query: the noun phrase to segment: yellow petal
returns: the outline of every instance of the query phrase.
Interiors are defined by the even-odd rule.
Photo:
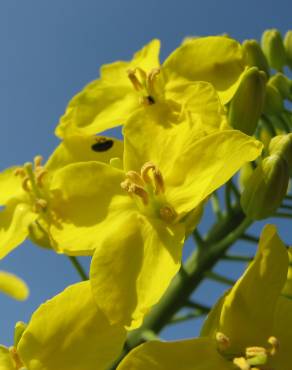
[[[213,327],[207,323],[209,334],[203,329],[203,335],[215,335],[216,331],[222,332],[230,338],[232,349],[235,353],[239,353],[245,348],[253,345],[262,346],[266,346],[267,340],[273,334],[273,321],[275,313],[277,301],[286,279],[288,264],[288,258],[286,249],[284,245],[277,235],[276,228],[272,225],[266,225],[262,233],[260,240],[259,248],[254,260],[249,266],[243,275],[227,295],[220,310],[220,305],[214,308],[219,316],[216,321],[214,315],[210,314],[214,323],[218,323],[218,327]]]
[[[124,216],[132,212],[135,204],[128,194],[121,188],[120,184],[125,178],[124,172],[100,162],[90,162],[86,163],[78,163],[69,165],[56,172],[51,182],[51,191],[54,196],[51,205],[58,217],[58,222],[51,225],[50,231],[53,238],[59,247],[64,253],[72,255],[90,255],[108,234],[112,234],[112,230],[121,230],[119,225],[123,223]]]
[[[116,370],[202,370],[230,370],[235,369],[233,365],[222,357],[217,351],[214,341],[208,338],[198,338],[198,339],[170,342],[163,342],[153,341],[140,345],[130,352],[120,364]]]
[[[78,94],[70,101],[67,109],[56,129],[56,135],[60,137],[69,136],[77,134],[95,134],[117,126],[123,125],[131,113],[135,111],[140,106],[139,101],[139,96],[133,87],[128,77],[127,70],[138,67],[143,69],[147,72],[153,68],[159,66],[159,54],[160,44],[159,40],[153,40],[141,50],[135,54],[132,62],[116,62],[112,64],[106,65],[101,68],[101,79],[94,81],[89,84]]]
[[[269,364],[272,368],[284,370],[291,370],[291,350],[292,334],[291,330],[292,320],[292,299],[288,299],[284,297],[279,297],[277,304],[275,316],[274,326],[272,331],[272,335],[276,337],[279,341],[279,349],[275,356]]]
[[[8,201],[19,197],[19,195],[23,194],[22,182],[20,177],[15,175],[14,173],[17,168],[18,167],[12,167],[7,169],[0,173],[0,205],[6,205]]]
[[[198,115],[198,125],[186,116],[183,120],[174,125],[171,121],[167,120],[161,107],[157,106],[146,112],[138,112],[131,117],[124,128],[125,141],[124,162],[125,169],[140,171],[141,166],[146,162],[151,161],[160,169],[165,181],[165,188],[167,200],[175,208],[178,213],[188,212],[194,208],[210,194],[228,180],[245,162],[253,160],[261,153],[262,145],[259,141],[236,130],[228,130],[214,131],[209,135],[205,135],[201,128],[201,116]]]
[[[2,271],[0,271],[0,292],[4,293],[13,298],[21,301],[27,299],[28,295],[29,295],[29,291],[28,287],[24,281],[13,274]]]
[[[24,332],[19,342],[17,349],[20,356],[26,367],[30,370],[104,370],[111,364],[120,353],[125,337],[125,330],[118,326],[110,326],[103,314],[99,311],[93,299],[89,282],[82,282],[68,287],[64,291],[42,305],[35,311],[27,328]]]
[[[149,310],[161,297],[180,266],[182,245],[184,237],[184,229],[180,224],[173,227],[168,227],[163,223],[157,220],[150,220],[140,215],[133,214],[126,218],[125,217],[123,227],[118,230],[116,229],[99,245],[94,254],[91,266],[90,274],[93,292],[99,306],[111,322],[125,325],[131,330],[141,325],[144,316]]]
[[[64,115],[62,116],[59,124],[56,129],[56,135],[61,138],[74,135],[93,135],[117,126],[122,125],[133,111],[139,107],[139,97],[130,84],[125,86],[120,86],[118,82],[114,85],[109,85],[99,79],[94,86],[90,85],[85,88],[71,100]]]
[[[109,163],[110,159],[116,157],[122,158],[123,154],[123,142],[116,139],[107,137],[90,135],[88,136],[74,135],[76,136],[65,137],[63,142],[58,146],[48,160],[45,166],[47,170],[51,172],[63,167],[71,163],[78,162],[97,161]]]
[[[0,345],[0,370],[17,370],[11,358],[8,348],[4,347],[5,346]]]
[[[184,44],[175,50],[166,60],[163,65],[163,68],[167,81],[177,78],[182,78],[189,81],[206,81],[211,83],[218,92],[223,103],[226,104],[233,96],[238,86],[241,75],[244,70],[244,60],[242,48],[239,43],[229,37],[221,36],[207,36],[209,37],[195,38]]]
[[[119,61],[111,64],[106,64],[101,67],[101,79],[106,82],[111,84],[115,84],[119,83],[120,85],[124,84],[127,85],[129,84],[129,80],[127,76],[127,70],[136,68],[138,67],[142,69],[146,72],[149,72],[151,69],[159,67],[160,63],[159,61],[160,43],[159,39],[154,39],[139,51],[134,54],[132,61],[128,62]]]
[[[31,211],[30,207],[24,203],[20,203],[16,204],[14,202],[8,204],[5,209],[0,212],[0,259],[4,257],[8,254],[13,250],[25,240],[28,234],[28,228],[29,224],[33,222],[37,218],[37,214]]]

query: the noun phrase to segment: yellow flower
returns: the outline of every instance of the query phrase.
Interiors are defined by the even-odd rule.
[[[232,369],[251,370],[260,369],[291,370],[291,348],[292,300],[284,297],[281,293],[286,280],[288,267],[288,254],[284,245],[277,235],[275,227],[268,224],[264,229],[260,241],[259,248],[254,260],[231,290],[220,299],[211,311],[203,328],[201,338],[171,343],[149,342],[134,349],[121,363],[117,370],[169,370],[174,369],[187,370],[194,369],[199,370],[210,369],[223,370]]]
[[[16,370],[20,369],[37,370],[105,370],[115,359],[121,351],[127,332],[120,326],[111,326],[105,317],[97,307],[93,299],[89,281],[71,285],[61,293],[40,306],[35,312],[26,328],[22,328],[23,332],[16,336],[16,342],[13,347],[7,348],[0,345],[0,370]]]
[[[13,274],[2,271],[0,271],[0,292],[5,294],[17,300],[21,301],[27,299],[27,298],[29,294],[29,290],[25,282],[21,279]]]
[[[64,115],[61,119],[56,131],[56,135],[62,138],[77,132],[92,134],[98,133],[110,128],[124,124],[132,113],[143,106],[147,110],[150,105],[164,105],[169,111],[179,111],[186,105],[190,111],[197,110],[197,101],[192,99],[197,87],[193,85],[194,81],[205,81],[211,83],[215,88],[224,104],[232,98],[236,90],[245,67],[245,62],[241,46],[233,39],[222,36],[208,36],[210,37],[195,38],[180,46],[160,65],[159,58],[160,41],[155,39],[134,55],[133,61],[127,62],[117,62],[102,66],[100,73],[100,79],[93,81],[71,100]]]
[[[164,107],[154,105],[146,112],[140,110],[133,114],[124,127],[125,144],[124,155],[124,167],[120,168],[97,162],[80,163],[68,166],[59,171],[54,180],[55,192],[61,189],[62,197],[58,200],[62,215],[62,227],[57,228],[52,225],[51,233],[65,251],[76,245],[80,253],[83,249],[85,253],[95,250],[91,268],[91,278],[94,294],[99,300],[98,304],[111,322],[123,324],[130,328],[138,327],[151,306],[157,302],[180,267],[181,252],[185,236],[186,218],[192,211],[192,228],[198,222],[201,211],[201,205],[208,195],[224,183],[247,161],[255,159],[261,152],[262,144],[236,130],[224,130],[205,135],[197,128],[209,119],[208,110],[199,114],[193,122],[187,114],[178,121],[170,121],[175,118],[165,115]],[[201,99],[208,100],[210,91],[205,92]]]
[[[22,168],[14,167],[10,168],[0,173],[0,204],[3,208],[0,212],[0,258],[5,257],[31,234],[33,241],[39,237],[35,234],[42,234],[39,238],[40,244],[52,247],[59,251],[59,248],[51,237],[49,228],[52,223],[58,224],[60,210],[57,203],[54,199],[58,196],[50,191],[50,185],[56,173],[61,168],[77,161],[81,161],[98,160],[108,162],[111,157],[122,157],[123,145],[120,141],[101,137],[89,137],[73,136],[67,140],[60,144],[44,166],[41,163],[42,158],[39,156],[35,157],[34,164],[26,163]]]

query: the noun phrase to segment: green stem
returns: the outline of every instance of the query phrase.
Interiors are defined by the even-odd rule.
[[[217,220],[221,220],[223,216],[221,211],[219,199],[218,195],[216,191],[214,191],[211,196],[211,202],[214,214],[216,215]]]
[[[282,203],[281,208],[289,210],[292,210],[292,205],[283,204]]]
[[[226,255],[222,257],[223,260],[238,262],[251,262],[253,259],[253,257],[246,256],[234,255]]]
[[[274,217],[283,218],[292,218],[292,214],[283,212],[279,212],[279,211],[273,215]]]
[[[211,271],[207,271],[205,274],[205,277],[214,281],[227,285],[234,285],[235,281],[224,276],[215,272]]]
[[[242,235],[241,238],[241,239],[249,242],[258,244],[259,243],[259,239],[256,237],[252,235],[246,233]]]
[[[68,256],[69,259],[76,270],[80,276],[83,281],[89,280],[88,279],[88,277],[82,266],[78,260],[75,256]]]

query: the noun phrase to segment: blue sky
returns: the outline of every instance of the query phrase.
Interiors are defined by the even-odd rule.
[[[0,7],[0,109],[1,126],[0,169],[31,160],[37,154],[41,154],[46,158],[58,143],[53,131],[70,98],[88,82],[97,77],[100,65],[119,59],[130,59],[132,54],[153,38],[160,38],[162,42],[162,59],[177,46],[185,36],[227,33],[240,40],[248,38],[260,38],[262,32],[267,28],[277,27],[283,32],[292,27],[291,16],[292,5],[290,1],[280,0],[275,2],[258,0],[233,1],[229,0],[214,1],[179,0],[149,0],[145,1],[129,0],[85,0],[81,1],[63,0],[40,1],[34,0],[1,0]],[[0,268],[17,273],[27,281],[31,289],[31,297],[26,303],[18,303],[0,295],[0,343],[10,344],[12,340],[14,323],[19,320],[27,321],[31,313],[41,302],[55,294],[71,283],[78,281],[78,276],[66,258],[36,247],[27,242],[0,263]],[[204,284],[199,290],[201,301],[216,297],[222,292],[223,286]],[[175,327],[165,333],[167,338],[190,336],[197,333],[197,326],[184,325],[181,331]],[[243,268],[238,265],[231,273],[237,275]],[[281,224],[284,233],[287,224]],[[210,219],[206,218],[206,224],[210,223]]]

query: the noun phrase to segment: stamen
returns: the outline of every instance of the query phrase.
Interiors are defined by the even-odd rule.
[[[173,208],[169,206],[164,206],[162,207],[161,207],[159,212],[162,219],[168,223],[171,223],[176,219],[177,215],[177,214]]]
[[[244,357],[238,357],[240,358],[235,358],[234,357],[233,362],[239,369],[244,370],[250,370],[251,367],[250,366],[247,361]]]
[[[150,92],[154,92],[154,83],[156,79],[156,78],[160,73],[160,68],[153,68],[150,72],[147,77],[147,84],[149,91]]]
[[[43,180],[44,176],[49,172],[47,170],[43,168],[39,168],[39,170],[37,174],[36,175],[36,182],[38,186],[42,187],[44,183]]]
[[[136,195],[142,199],[144,205],[147,205],[148,203],[148,194],[146,190],[142,187],[138,185],[133,183],[128,179],[127,179],[120,184],[122,189],[126,191],[131,195]]]
[[[40,198],[35,201],[35,208],[37,212],[40,211],[45,211],[47,209],[48,203],[45,199]]]
[[[23,364],[19,356],[15,347],[14,346],[10,346],[12,347],[9,347],[9,351],[12,358],[15,363],[16,369],[21,369],[23,368]]]
[[[132,182],[138,185],[143,187],[144,185],[144,183],[139,173],[135,171],[128,171],[126,174],[126,178],[127,178]]]
[[[42,166],[41,162],[43,161],[43,157],[40,155],[36,156],[34,158],[34,168],[36,169],[40,167],[42,167]]]
[[[230,339],[224,334],[220,332],[217,332],[215,338],[217,343],[217,347],[220,352],[225,352],[230,346]]]
[[[26,175],[26,174],[23,168],[19,167],[21,168],[16,168],[14,172],[15,177],[16,176],[25,177]]]
[[[272,347],[269,351],[270,355],[273,356],[278,352],[280,344],[278,339],[276,337],[272,336],[268,339],[268,342],[271,346]]]
[[[143,180],[146,183],[150,183],[151,185],[151,178],[149,175],[149,171],[152,170],[155,187],[155,194],[164,193],[165,190],[163,177],[159,169],[151,162],[146,162],[142,167],[141,172],[141,176]]]
[[[133,85],[136,91],[139,91],[143,89],[143,85],[141,83],[138,79],[136,75],[136,69],[129,69],[128,72],[128,77]]]

